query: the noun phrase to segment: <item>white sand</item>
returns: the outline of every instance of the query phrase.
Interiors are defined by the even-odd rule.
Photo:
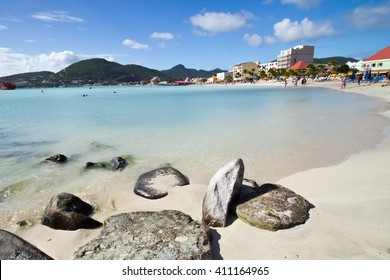
[[[390,127],[384,131],[386,137],[381,143],[369,150],[352,155],[349,159],[336,166],[314,169],[292,175],[277,182],[303,196],[316,206],[310,210],[310,218],[305,224],[286,230],[271,232],[251,227],[236,219],[232,219],[231,224],[224,228],[212,229],[213,243],[216,258],[233,259],[370,259],[390,259]],[[128,211],[178,209],[190,215],[195,219],[200,220],[202,199],[207,185],[191,185],[172,189],[166,198],[154,201],[141,198],[132,193],[125,197],[121,194],[110,193],[107,197],[107,206],[92,217],[101,221],[111,215]],[[73,252],[99,234],[100,230],[79,230],[72,232],[51,229],[40,224],[26,230],[21,230],[14,228],[8,229],[40,248],[55,259],[72,259]],[[383,87],[379,84],[367,85],[348,84],[343,93],[354,92],[385,99],[390,103],[390,87]],[[339,90],[340,81],[333,82],[310,82],[305,86],[316,86],[327,87]],[[260,85],[285,86],[281,83],[264,82]],[[390,118],[390,111],[383,113]]]

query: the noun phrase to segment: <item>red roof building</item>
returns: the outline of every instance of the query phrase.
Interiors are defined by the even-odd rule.
[[[294,65],[289,68],[289,69],[296,70],[303,70],[307,68],[308,64],[306,62],[302,61],[298,61],[298,62],[294,64]]]
[[[389,74],[390,70],[390,46],[389,46],[376,53],[364,60],[361,66],[361,70],[362,72],[367,71],[372,71],[373,73],[390,75]]]
[[[389,46],[374,54],[368,58],[363,61],[385,60],[390,59],[390,46]]]

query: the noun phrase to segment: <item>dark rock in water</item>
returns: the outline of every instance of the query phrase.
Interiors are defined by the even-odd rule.
[[[45,209],[41,220],[42,224],[54,229],[71,230],[75,230],[83,228],[86,229],[93,229],[101,226],[101,223],[89,217],[88,217],[93,211],[93,207],[76,196],[68,193],[61,193],[52,197],[48,205]]]
[[[57,163],[66,163],[68,159],[65,155],[61,154],[58,154],[54,155],[50,157],[45,159],[47,161]]]
[[[169,188],[179,186],[189,185],[189,182],[186,176],[176,169],[172,167],[163,167],[144,173],[138,177],[134,190],[135,194],[150,199],[157,199],[167,196]]]
[[[290,228],[296,225],[305,223],[309,216],[309,209],[313,207],[306,199],[292,191],[279,185],[271,184],[266,184],[259,187],[256,191],[245,196],[242,201],[240,201],[236,208],[236,213],[238,217],[246,223],[256,227],[273,231]]]
[[[105,220],[103,228],[99,236],[84,246],[79,248],[74,255],[74,259],[97,260],[204,260],[212,258],[212,254],[210,242],[210,230],[208,226],[202,222],[194,221],[190,216],[179,211],[171,210],[165,210],[160,212],[138,212],[124,213],[112,216]]]
[[[203,221],[209,225],[215,227],[223,227],[226,225],[227,219],[233,204],[240,194],[240,189],[242,185],[244,172],[244,164],[241,159],[237,159],[230,162],[220,169],[217,172],[211,179],[206,193],[203,200],[202,209]]]
[[[29,220],[20,220],[22,221],[18,221],[16,224],[17,227],[24,228],[30,226],[34,225],[33,224],[33,222]]]
[[[0,259],[3,260],[52,260],[52,258],[28,242],[21,238],[7,231],[0,229]]]
[[[124,158],[120,157],[116,157],[110,161],[113,163],[113,170],[123,170],[128,164],[126,160]]]
[[[91,162],[87,162],[84,167],[84,170],[97,169],[105,169],[115,171],[119,170],[121,171],[126,168],[129,164],[129,163],[133,163],[134,160],[132,156],[128,155],[124,155],[122,156],[116,157],[111,160],[112,161],[106,162],[96,162],[98,163]]]

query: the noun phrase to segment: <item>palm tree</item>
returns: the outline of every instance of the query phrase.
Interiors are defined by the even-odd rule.
[[[316,68],[317,75],[318,74],[325,72],[325,66],[322,64],[318,64]]]
[[[277,73],[276,73],[275,69],[271,68],[273,69],[268,70],[268,76],[272,77],[270,78],[275,78]]]
[[[335,60],[330,60],[327,65],[332,68],[332,72],[335,72],[336,74],[337,70],[337,61]]]
[[[244,69],[243,72],[245,80],[246,79],[249,72],[247,69]]]
[[[308,65],[306,69],[305,74],[309,76],[315,75],[316,67],[315,68],[314,64],[308,64]]]

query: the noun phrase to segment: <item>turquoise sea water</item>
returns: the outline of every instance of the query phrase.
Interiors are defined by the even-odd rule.
[[[378,100],[354,94],[342,94],[338,91],[317,88],[221,87],[112,87],[43,89],[22,89],[0,92],[0,190],[20,181],[25,183],[14,191],[3,192],[0,199],[1,215],[0,226],[8,226],[22,219],[38,217],[52,195],[58,192],[84,193],[95,198],[96,203],[108,188],[121,192],[131,192],[137,177],[142,173],[168,163],[182,171],[194,183],[207,184],[212,175],[223,165],[234,158],[243,158],[246,167],[245,178],[255,179],[259,183],[272,182],[290,174],[310,168],[335,164],[343,160],[352,153],[371,147],[380,141],[382,128],[389,124],[388,120],[377,114],[387,106]],[[121,172],[91,171],[83,173],[82,168],[86,162],[109,161],[115,156],[129,154],[135,157],[135,163]],[[73,158],[67,165],[39,164],[44,158],[61,153]]]

